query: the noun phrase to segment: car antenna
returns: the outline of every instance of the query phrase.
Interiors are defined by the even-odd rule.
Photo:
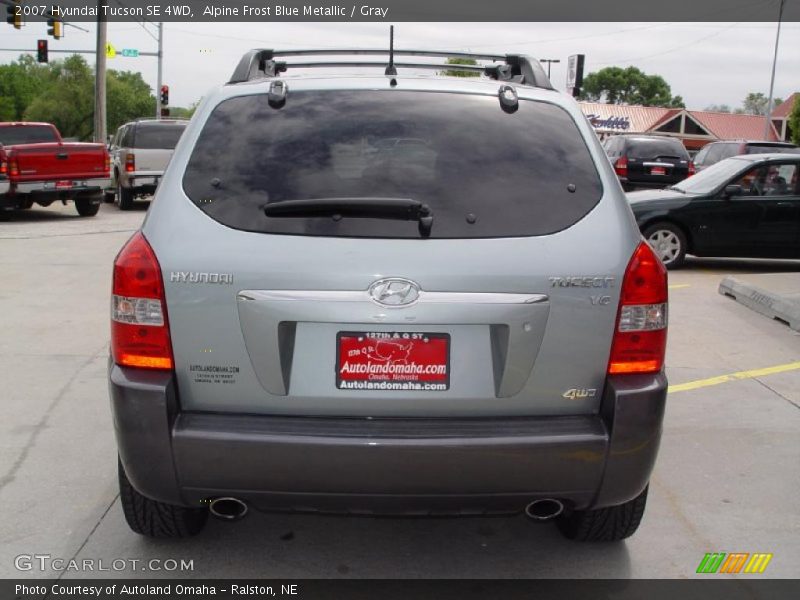
[[[393,37],[394,27],[392,24],[390,27],[390,35],[389,58],[389,63],[385,70],[385,75],[390,76],[397,76],[397,70],[394,65],[394,60]]]

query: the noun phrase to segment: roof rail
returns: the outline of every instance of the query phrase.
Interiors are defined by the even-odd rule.
[[[392,50],[393,55],[448,58],[460,58],[495,62],[503,64],[476,65],[415,63],[411,62],[399,63],[393,62],[394,68],[449,70],[466,71],[482,73],[493,79],[512,82],[548,89],[554,89],[542,66],[537,60],[521,54],[509,54],[499,55],[427,50]],[[390,49],[313,49],[281,51],[269,49],[253,49],[246,53],[241,59],[228,83],[233,84],[264,78],[276,77],[291,68],[312,68],[387,67],[389,62],[364,61],[346,62],[296,62],[276,61],[275,57],[336,56],[390,56]]]

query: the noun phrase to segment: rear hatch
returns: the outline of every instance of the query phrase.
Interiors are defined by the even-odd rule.
[[[688,153],[680,142],[672,139],[645,138],[639,139],[634,138],[627,141],[626,145],[628,181],[632,183],[656,184],[672,185],[688,177],[690,159]]]
[[[282,108],[272,108],[263,93],[220,102],[206,122],[190,154],[170,171],[159,193],[179,197],[157,198],[143,231],[157,254],[163,274],[181,405],[187,410],[305,415],[370,416],[467,416],[585,414],[596,412],[602,394],[623,272],[639,237],[623,200],[602,202],[603,188],[594,160],[575,121],[564,109],[550,103],[522,100],[516,113],[504,113],[495,95],[368,90],[313,92],[293,91]]]
[[[185,122],[163,121],[156,123],[140,123],[136,128],[133,141],[134,145],[133,151],[135,158],[135,175],[162,175],[173,154],[175,148],[185,128]]]

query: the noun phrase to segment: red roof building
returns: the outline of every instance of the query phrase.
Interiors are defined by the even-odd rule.
[[[679,138],[689,150],[698,150],[707,143],[720,140],[763,140],[766,121],[764,116],[703,111],[691,111],[685,109],[620,105],[580,102],[579,105],[601,139],[617,134],[626,133],[635,133],[655,135],[668,135]],[[767,139],[774,141],[785,139],[786,127],[785,123],[786,117],[777,116],[778,121],[783,118],[783,122],[775,124],[778,109],[783,109],[784,105],[797,98],[799,94],[795,94],[782,104],[773,113],[767,133]],[[785,109],[787,118],[791,107]]]
[[[794,107],[795,103],[800,102],[800,92],[795,92],[784,101],[776,108],[773,111],[771,115],[772,123],[778,133],[780,139],[786,141],[791,141],[791,130],[789,124],[789,117]]]

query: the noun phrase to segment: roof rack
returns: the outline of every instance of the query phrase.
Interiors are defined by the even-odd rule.
[[[499,55],[427,50],[361,49],[312,49],[283,51],[268,49],[253,49],[243,56],[228,83],[233,84],[264,78],[277,77],[288,69],[307,68],[318,68],[385,67],[386,75],[395,75],[397,68],[468,71],[484,74],[493,79],[548,89],[554,89],[542,66],[537,60],[521,54],[509,54]],[[494,62],[502,64],[483,65],[437,64],[409,62],[400,63],[394,62],[394,55],[404,56],[451,58],[460,58]],[[294,62],[278,61],[274,58],[320,56],[388,56],[388,62],[367,61],[341,62],[337,61],[313,62]]]

